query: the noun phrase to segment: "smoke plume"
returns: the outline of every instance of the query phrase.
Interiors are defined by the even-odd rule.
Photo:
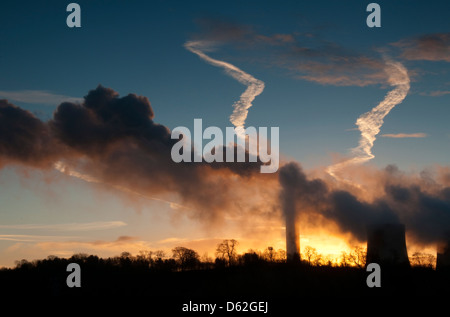
[[[5,164],[11,161],[16,161],[25,164],[37,167],[48,165],[55,156],[60,149],[55,148],[53,142],[49,127],[29,112],[18,107],[10,103],[6,100],[0,100],[0,168]]]
[[[171,133],[167,127],[154,122],[154,112],[147,98],[131,94],[121,97],[114,90],[100,86],[89,92],[82,103],[64,102],[58,106],[52,119],[47,122],[42,122],[31,113],[13,105],[4,100],[0,100],[0,167],[7,164],[17,164],[50,170],[55,168],[67,174],[89,182],[102,183],[129,193],[136,193],[150,198],[164,199],[165,195],[176,194],[181,206],[187,206],[184,211],[191,217],[198,218],[210,223],[221,219],[224,211],[241,212],[235,201],[245,201],[245,195],[259,195],[252,188],[236,190],[238,184],[244,186],[249,182],[269,181],[275,177],[259,175],[260,163],[244,162],[176,163],[171,160],[171,148],[178,140],[171,140]]]
[[[314,225],[330,223],[336,224],[340,232],[364,242],[366,225],[381,223],[404,223],[408,235],[423,244],[435,243],[446,239],[450,226],[450,170],[444,167],[422,172],[419,176],[407,174],[392,165],[381,171],[362,166],[353,168],[363,179],[366,191],[362,191],[356,187],[334,182],[327,178],[310,178],[297,163],[284,164],[276,174],[260,174],[260,163],[238,162],[230,163],[222,162],[174,163],[170,154],[174,142],[168,128],[154,121],[155,115],[147,98],[131,94],[121,97],[114,90],[100,86],[89,92],[82,103],[65,102],[58,106],[51,121],[43,122],[30,113],[4,100],[0,100],[0,167],[13,164],[48,170],[55,169],[88,182],[101,183],[126,192],[167,201],[177,200],[180,212],[207,225],[218,223],[225,218],[252,216],[277,215],[280,210],[285,219],[301,226],[309,224],[301,221],[316,221]],[[249,223],[246,218],[241,218],[244,226]],[[404,95],[400,92],[396,92],[399,98]]]
[[[342,233],[348,233],[360,241],[365,241],[367,224],[400,223],[405,224],[407,232],[417,243],[426,244],[435,243],[446,239],[450,228],[450,187],[444,183],[439,183],[424,173],[418,178],[404,174],[394,166],[389,166],[384,170],[375,172],[368,176],[374,182],[371,189],[382,187],[382,193],[373,199],[364,199],[361,191],[353,187],[352,191],[339,188],[333,188],[333,184],[327,184],[325,180],[319,179],[309,179],[297,163],[289,163],[280,168],[280,182],[281,186],[280,199],[285,217],[292,219],[322,218],[338,225],[339,229]]]

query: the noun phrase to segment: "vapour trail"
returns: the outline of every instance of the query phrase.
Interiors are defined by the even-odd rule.
[[[71,169],[61,161],[57,161],[53,166],[58,171],[65,174],[82,180],[86,182],[92,183],[105,184],[123,192],[128,193],[142,197],[148,199],[162,202],[167,203],[173,209],[190,209],[190,208],[174,202],[154,197],[148,196],[125,187],[111,184],[105,183],[96,178],[86,174],[81,173]]]
[[[209,48],[208,47],[213,43],[204,41],[189,41],[184,44],[186,49],[197,55],[202,59],[214,66],[221,67],[232,77],[248,87],[240,97],[240,99],[233,104],[234,110],[230,117],[231,122],[235,127],[236,133],[239,137],[244,135],[244,126],[248,113],[248,109],[250,108],[255,97],[262,93],[265,87],[264,82],[255,78],[237,67],[229,63],[211,58],[202,51]]]
[[[389,76],[388,79],[389,85],[396,87],[386,95],[383,101],[370,111],[363,114],[357,119],[356,124],[361,134],[358,147],[352,149],[353,157],[342,162],[332,165],[327,168],[327,172],[336,179],[342,180],[337,174],[341,170],[347,166],[365,163],[375,157],[372,152],[372,148],[380,129],[384,122],[384,119],[394,107],[402,102],[408,94],[410,87],[410,80],[407,69],[401,63],[389,60],[386,60],[386,65],[385,70]],[[351,183],[350,181],[344,180],[346,182]]]

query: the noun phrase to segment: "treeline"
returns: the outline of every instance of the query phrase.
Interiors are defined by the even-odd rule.
[[[335,296],[340,294],[352,297],[369,297],[375,295],[397,296],[398,293],[427,295],[446,293],[450,279],[450,270],[435,270],[430,267],[434,257],[426,254],[414,254],[411,263],[428,268],[392,270],[382,268],[382,287],[375,290],[366,286],[368,272],[364,269],[366,249],[357,247],[334,258],[324,256],[311,247],[305,247],[301,256],[301,261],[287,261],[285,251],[268,247],[263,250],[249,250],[241,255],[237,251],[238,242],[234,240],[225,240],[218,244],[213,258],[205,254],[201,256],[194,250],[184,247],[174,247],[171,252],[157,251],[141,251],[134,255],[124,251],[120,255],[106,258],[80,253],[65,259],[51,255],[44,259],[30,261],[26,260],[17,261],[14,269],[0,269],[0,293],[17,294],[24,296],[48,295],[77,296],[97,296],[122,294],[129,296],[144,296],[148,298],[185,298],[180,303],[189,302],[192,298],[214,296],[217,301],[232,298],[278,298],[314,296]],[[72,273],[69,269],[69,263],[78,263],[81,273],[80,277],[81,287],[70,287],[67,282]]]
[[[218,244],[215,251],[215,259],[205,254],[201,256],[194,250],[181,246],[173,248],[171,254],[161,250],[153,251],[141,251],[136,255],[123,251],[120,256],[101,258],[95,255],[90,255],[82,253],[76,254],[69,258],[60,258],[51,254],[45,259],[29,261],[24,259],[16,262],[16,270],[26,271],[35,268],[44,269],[49,266],[59,265],[63,266],[73,262],[97,268],[102,267],[132,269],[138,270],[177,271],[215,269],[230,267],[261,266],[282,263],[286,263],[286,251],[281,249],[276,250],[271,246],[262,251],[251,249],[241,255],[237,253],[238,240],[230,239]],[[366,249],[358,246],[354,247],[350,252],[343,252],[337,257],[325,256],[317,252],[315,248],[306,246],[301,254],[301,264],[316,267],[349,267],[364,268],[366,264]],[[411,266],[435,268],[436,256],[429,254],[416,252],[410,258]]]

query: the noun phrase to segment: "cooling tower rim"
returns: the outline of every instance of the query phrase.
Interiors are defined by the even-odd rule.
[[[391,229],[405,230],[405,224],[401,223],[386,222],[384,223],[374,223],[366,224],[366,228],[370,231],[374,230]]]

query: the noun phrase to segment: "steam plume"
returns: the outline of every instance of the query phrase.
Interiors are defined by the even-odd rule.
[[[443,168],[435,179],[432,174],[422,173],[419,179],[406,175],[393,166],[381,171],[375,171],[362,166],[358,168],[362,176],[366,175],[372,197],[367,197],[354,187],[343,190],[340,183],[327,183],[327,179],[310,179],[297,163],[288,163],[280,168],[278,174],[260,174],[260,163],[241,162],[227,163],[174,163],[169,152],[176,141],[171,139],[169,128],[154,122],[154,113],[147,98],[130,94],[121,98],[114,90],[100,86],[89,92],[82,103],[67,102],[60,104],[49,122],[43,122],[31,113],[0,99],[0,168],[8,164],[16,164],[44,170],[59,170],[88,182],[101,183],[123,191],[148,197],[172,198],[187,208],[176,208],[183,214],[209,225],[228,216],[241,215],[261,216],[274,214],[281,209],[286,220],[294,225],[292,231],[296,237],[303,214],[308,219],[326,220],[335,223],[341,232],[350,234],[362,242],[365,238],[365,225],[375,223],[403,223],[408,233],[424,243],[434,243],[444,239],[450,227],[450,170]],[[299,241],[294,241],[294,251]]]
[[[134,191],[129,188],[117,185],[111,184],[107,184],[98,179],[86,174],[84,174],[72,169],[61,161],[59,161],[54,164],[54,168],[60,172],[65,174],[82,180],[89,183],[95,183],[108,185],[120,191],[148,199],[158,201],[169,204],[171,208],[177,209],[184,208],[188,209],[188,207],[179,204],[174,202],[159,198],[153,197]]]
[[[238,136],[244,136],[244,126],[246,118],[247,118],[248,110],[252,105],[252,103],[256,96],[260,95],[263,91],[265,86],[263,82],[255,78],[232,64],[222,61],[214,59],[205,54],[202,50],[207,49],[211,43],[203,41],[190,41],[185,44],[185,48],[194,53],[207,62],[214,66],[225,68],[226,73],[241,83],[248,87],[240,97],[240,99],[233,104],[234,109],[230,119],[231,123],[236,127],[236,132]]]
[[[195,164],[185,163],[175,163],[171,158],[171,149],[178,140],[172,140],[169,128],[154,122],[154,112],[147,98],[131,94],[121,97],[112,89],[99,86],[85,96],[82,103],[64,102],[57,107],[52,119],[47,122],[41,121],[30,112],[22,109],[4,100],[0,100],[0,168],[8,164],[15,164],[49,170],[56,168],[60,171],[88,182],[99,183],[133,194],[170,203],[193,218],[200,218],[207,224],[223,218],[221,213],[231,209],[234,201],[242,201],[253,189],[244,190],[238,186],[248,182],[257,183],[256,176],[266,181],[275,177],[259,175],[260,162],[200,162]],[[181,203],[172,204],[173,198]],[[170,201],[165,199],[170,195]]]
[[[406,68],[401,63],[387,60],[385,69],[389,77],[388,80],[391,86],[395,86],[395,88],[387,94],[383,101],[370,111],[363,114],[357,119],[356,124],[361,134],[358,147],[352,149],[354,157],[328,167],[327,172],[336,179],[341,179],[337,175],[338,172],[349,165],[361,164],[366,162],[375,157],[372,152],[372,148],[378,134],[386,116],[393,108],[404,100],[410,88],[410,79]]]
[[[362,242],[366,240],[366,225],[389,223],[404,224],[408,234],[419,244],[432,244],[446,239],[450,228],[450,188],[447,183],[439,184],[423,172],[420,179],[416,179],[401,172],[394,166],[388,166],[385,170],[373,172],[369,177],[373,183],[371,190],[382,189],[375,199],[367,200],[363,199],[358,193],[360,191],[353,187],[349,190],[344,190],[339,188],[333,189],[332,185],[321,179],[309,179],[297,163],[288,163],[280,168],[280,183],[281,187],[280,200],[284,214],[287,219],[325,219],[338,225],[339,230],[343,233],[350,233],[353,237]]]

